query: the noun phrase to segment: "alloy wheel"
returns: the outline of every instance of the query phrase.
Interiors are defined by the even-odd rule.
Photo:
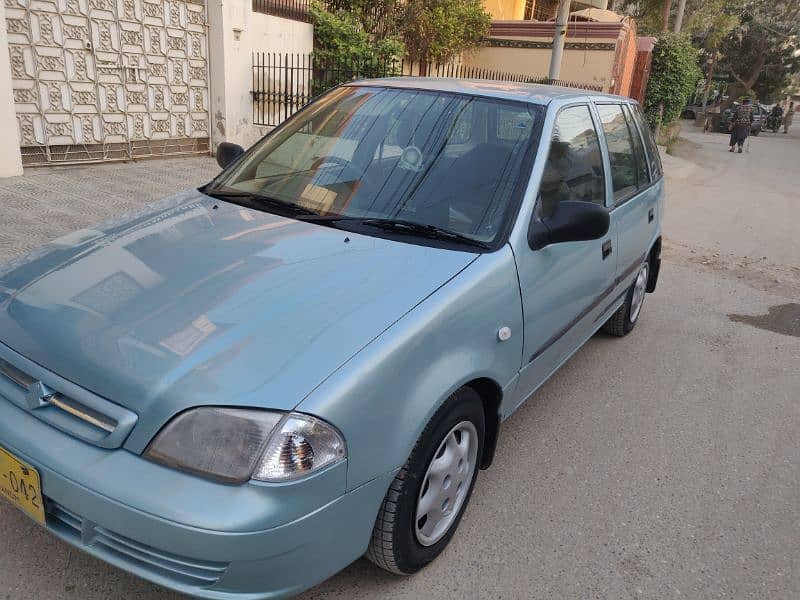
[[[639,271],[635,282],[631,300],[630,315],[630,322],[633,323],[637,320],[643,304],[645,296],[649,272],[649,262],[645,262]]]
[[[474,472],[477,465],[477,453],[479,442],[478,434],[473,422],[463,421],[453,427],[444,438],[427,468],[420,491],[416,507],[414,524],[417,541],[424,546],[431,546],[440,540],[447,532],[458,516],[468,494]]]

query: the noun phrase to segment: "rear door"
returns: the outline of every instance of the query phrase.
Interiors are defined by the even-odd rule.
[[[518,269],[524,314],[524,351],[516,404],[526,398],[603,324],[598,319],[606,309],[616,270],[616,256],[612,251],[615,243],[613,226],[606,235],[598,240],[558,243],[533,251],[527,244],[514,248]],[[559,202],[574,200],[606,205],[606,177],[603,158],[595,121],[588,102],[564,107],[556,115],[546,163],[535,206],[533,220],[548,216],[555,211]]]
[[[657,222],[656,208],[657,194],[651,185],[651,176],[641,137],[627,103],[597,103],[597,109],[608,150],[613,198],[611,212],[611,220],[617,230],[618,240],[617,273],[615,283],[617,297],[622,295],[630,286],[636,273],[646,258]]]

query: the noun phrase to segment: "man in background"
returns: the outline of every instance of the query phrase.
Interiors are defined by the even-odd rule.
[[[754,119],[752,107],[752,102],[750,98],[746,98],[733,114],[731,124],[730,153],[734,152],[736,146],[738,145],[738,153],[742,153],[744,142],[750,134],[751,124]]]
[[[786,111],[783,118],[783,129],[784,129],[783,133],[787,135],[789,127],[792,123],[795,111],[794,103],[793,101],[789,103],[789,106]]]

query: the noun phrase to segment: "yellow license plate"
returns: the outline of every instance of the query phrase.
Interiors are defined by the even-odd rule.
[[[21,461],[8,452],[0,448],[0,497],[4,497],[42,525],[46,524],[39,473],[32,467]]]

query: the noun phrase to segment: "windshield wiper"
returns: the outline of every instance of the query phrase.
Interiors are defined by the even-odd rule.
[[[384,230],[410,234],[429,239],[443,239],[487,249],[491,249],[491,245],[462,234],[430,224],[426,224],[403,220],[381,218],[359,217],[335,214],[325,215],[316,214],[314,215],[300,215],[297,220],[321,224],[347,222],[378,228]]]
[[[360,223],[370,226],[389,231],[396,231],[433,239],[444,239],[487,249],[491,248],[490,244],[456,232],[430,224],[419,223],[410,221],[376,218],[359,219]]]
[[[281,215],[319,217],[319,213],[312,210],[293,203],[285,202],[274,198],[242,190],[218,188],[206,188],[200,190],[205,194],[214,198],[225,200],[242,200],[246,201],[251,205],[264,205],[270,209]]]

